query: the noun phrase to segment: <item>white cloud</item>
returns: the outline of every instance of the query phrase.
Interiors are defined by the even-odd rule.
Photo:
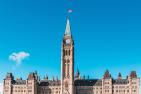
[[[16,64],[19,64],[24,60],[30,56],[30,54],[26,52],[22,51],[17,53],[15,52],[14,52],[9,56],[9,60],[16,62]]]
[[[0,83],[0,94],[4,93],[3,92],[3,85],[4,84]]]

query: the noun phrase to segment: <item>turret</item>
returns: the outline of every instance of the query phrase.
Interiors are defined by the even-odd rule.
[[[129,74],[128,79],[130,86],[130,93],[133,94],[134,93],[135,94],[139,94],[139,92],[140,80],[137,75],[136,72],[137,71],[131,71],[130,76]]]
[[[11,94],[12,90],[12,84],[14,80],[14,77],[12,73],[7,73],[7,74],[4,80],[4,87],[8,87],[4,89],[3,94]]]
[[[28,90],[27,91],[28,94],[37,94],[37,86],[38,78],[37,80],[38,76],[36,72],[32,72],[30,73],[29,73],[27,81]],[[31,89],[31,87],[32,87],[32,88]]]
[[[111,78],[111,75],[107,69],[106,72],[105,72],[103,77],[104,79],[108,79]]]
[[[79,69],[77,69],[75,77],[75,79],[80,79],[80,74]]]
[[[122,76],[120,72],[118,75],[118,80],[121,80],[122,78]]]
[[[132,78],[137,78],[137,76],[136,71],[131,71],[130,76]]]
[[[102,91],[103,93],[101,94],[112,94],[112,79],[111,75],[108,70],[106,70],[103,77],[102,82]],[[108,88],[107,89],[107,87],[108,87]]]

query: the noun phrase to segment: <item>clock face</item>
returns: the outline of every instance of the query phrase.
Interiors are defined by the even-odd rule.
[[[66,44],[70,44],[71,40],[69,39],[67,39],[66,42]]]

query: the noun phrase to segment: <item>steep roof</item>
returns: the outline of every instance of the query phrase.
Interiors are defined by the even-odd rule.
[[[102,86],[102,80],[100,79],[79,79],[75,80],[75,86]],[[117,83],[117,85],[122,84],[127,84],[130,82],[126,79],[112,79],[112,84],[116,85]]]
[[[128,84],[130,82],[126,79],[115,79],[117,80],[113,80],[113,84]]]
[[[61,84],[60,80],[55,81],[51,80],[43,80],[39,81],[39,86],[60,86]]]
[[[71,36],[71,32],[70,23],[69,19],[67,18],[66,28],[65,33],[66,36]]]
[[[21,85],[26,84],[26,80],[16,80],[12,83],[15,85]]]
[[[94,79],[77,79],[79,80],[75,80],[75,86],[96,86],[94,85],[98,86],[101,86],[102,84],[102,80]]]

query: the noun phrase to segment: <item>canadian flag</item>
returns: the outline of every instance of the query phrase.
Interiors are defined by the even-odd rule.
[[[71,8],[70,10],[69,8],[68,13],[72,13],[73,12]]]

